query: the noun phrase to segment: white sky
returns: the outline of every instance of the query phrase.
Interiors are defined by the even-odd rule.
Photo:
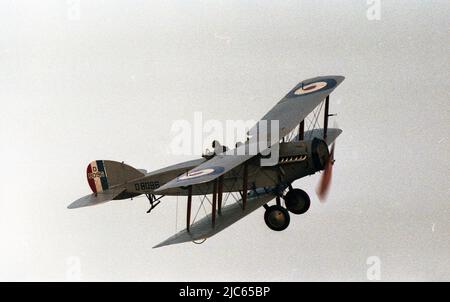
[[[450,280],[450,161],[449,54],[448,31],[450,8],[449,1],[381,1],[381,20],[368,21],[366,1],[219,1],[200,1],[188,4],[184,1],[81,1],[78,21],[66,1],[5,1],[0,2],[0,153],[2,161],[0,178],[0,280],[65,280],[78,277],[82,280],[225,281],[366,280],[367,258],[376,255],[381,261],[381,280]],[[172,122],[179,119],[193,120],[195,111],[201,111],[205,119],[258,119],[302,79],[328,74],[340,74],[347,77],[331,98],[331,111],[338,113],[337,122],[344,131],[337,144],[333,186],[328,203],[320,204],[314,193],[318,175],[298,181],[295,185],[309,192],[314,202],[305,216],[292,216],[290,228],[280,233],[272,232],[264,225],[262,208],[201,245],[187,244],[152,250],[152,246],[174,234],[176,198],[168,198],[149,216],[146,200],[120,201],[80,210],[67,210],[66,205],[89,192],[85,172],[86,165],[93,159],[124,160],[135,167],[152,170],[191,158],[171,155],[168,150]],[[184,203],[179,200],[179,228],[183,225]]]

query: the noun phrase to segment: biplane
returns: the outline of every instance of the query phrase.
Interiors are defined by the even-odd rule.
[[[306,192],[298,188],[293,188],[292,183],[298,179],[321,171],[322,175],[316,193],[322,201],[326,197],[331,181],[332,167],[334,163],[334,147],[336,138],[342,133],[341,129],[328,127],[329,119],[330,94],[344,80],[344,76],[322,76],[303,81],[297,85],[266,114],[262,118],[248,133],[248,141],[236,143],[235,148],[230,150],[215,140],[212,145],[215,151],[205,154],[200,158],[169,166],[149,173],[141,169],[136,169],[122,162],[106,160],[97,160],[90,163],[87,168],[87,181],[93,193],[75,201],[68,206],[69,209],[91,206],[114,200],[131,199],[140,195],[147,197],[150,204],[149,214],[166,196],[175,196],[186,199],[186,227],[171,237],[154,247],[158,247],[186,242],[202,242],[261,207],[265,207],[264,221],[271,230],[278,231],[286,230],[290,223],[290,213],[296,215],[304,214],[309,209],[311,200]],[[192,197],[200,197],[208,201],[210,208],[203,218],[192,222]],[[258,127],[262,121],[277,122],[276,133],[266,127],[263,134]],[[265,146],[254,152],[247,152],[255,142],[260,143],[261,139],[267,140]],[[276,162],[270,165],[262,164],[263,160],[276,151]],[[323,118],[323,128],[318,126]],[[226,203],[229,198],[232,202]]]

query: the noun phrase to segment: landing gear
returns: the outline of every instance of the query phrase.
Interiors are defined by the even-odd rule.
[[[165,196],[163,195],[157,198],[156,197],[154,194],[146,194],[144,195],[148,198],[150,205],[150,209],[145,213],[149,213],[160,203],[160,199]]]
[[[284,196],[285,203],[288,210],[290,212],[297,215],[305,213],[309,209],[310,205],[310,199],[307,193],[304,191],[300,189],[290,189],[288,193]]]
[[[287,228],[290,222],[290,217],[288,212],[286,209],[279,205],[267,206],[268,205],[265,206],[266,210],[264,215],[264,219],[267,226],[271,229],[275,231],[282,231]]]
[[[310,199],[307,193],[300,189],[295,189],[289,184],[289,191],[282,197],[285,202],[285,208],[281,204],[281,197],[283,193],[281,190],[277,193],[276,201],[276,205],[270,206],[267,204],[264,205],[265,210],[264,219],[267,226],[271,229],[275,231],[281,231],[285,229],[289,226],[290,221],[290,217],[289,212],[298,215],[307,212],[310,206]]]

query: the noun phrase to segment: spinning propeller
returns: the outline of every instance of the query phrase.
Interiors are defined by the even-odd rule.
[[[326,199],[331,185],[332,177],[332,171],[334,163],[334,153],[335,143],[331,144],[331,148],[327,162],[326,161],[324,171],[318,185],[317,189],[316,187],[316,192],[320,200],[320,201],[324,202]]]
[[[325,162],[325,167],[318,185],[316,189],[316,192],[321,202],[325,202],[327,198],[331,185],[332,179],[332,174],[333,166],[335,161],[334,156],[334,151],[336,142],[332,142],[331,146],[328,159],[326,163]],[[336,120],[333,124],[333,128],[339,128],[337,122],[336,124]]]

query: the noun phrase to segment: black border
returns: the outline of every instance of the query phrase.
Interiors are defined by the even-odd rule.
[[[118,282],[114,283],[104,282],[56,283],[0,283],[0,289],[4,296],[8,292],[15,297],[29,295],[35,300],[39,295],[46,300],[50,298],[63,299],[90,300],[96,296],[102,299],[109,298],[125,301],[139,301],[151,299],[153,301],[185,300],[202,301],[215,301],[258,300],[297,301],[308,299],[316,300],[329,299],[344,299],[355,298],[359,301],[375,299],[384,301],[395,296],[403,299],[409,296],[418,299],[423,293],[424,297],[438,296],[441,292],[444,298],[450,288],[449,283],[443,282],[432,283],[424,282],[413,282],[409,283],[397,282],[362,282],[358,283],[342,282],[335,283],[331,282],[315,283],[285,282],[150,282],[124,283]],[[266,295],[254,296],[227,297],[222,294],[225,287],[240,288],[259,288],[269,287],[270,291]],[[202,289],[206,288],[213,289],[214,294],[210,300],[205,297],[180,297],[181,290],[187,287],[194,289]]]

